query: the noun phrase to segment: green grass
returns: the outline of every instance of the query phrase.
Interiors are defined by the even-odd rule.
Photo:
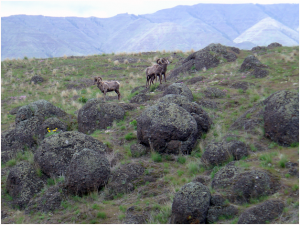
[[[152,152],[151,155],[151,159],[155,162],[162,162],[162,157],[159,153],[155,152]]]
[[[131,132],[127,134],[126,134],[124,138],[128,141],[138,138]]]
[[[179,156],[177,160],[177,162],[181,164],[185,164],[186,160],[187,159],[183,156]]]
[[[97,214],[97,218],[104,219],[108,218],[107,217],[106,213],[104,212],[98,212]]]
[[[187,165],[188,172],[190,175],[194,175],[198,173],[200,170],[199,164],[195,162],[189,162]]]

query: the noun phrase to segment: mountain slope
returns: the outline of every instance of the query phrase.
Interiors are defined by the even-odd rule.
[[[2,59],[14,57],[57,57],[65,55],[83,55],[119,52],[131,52],[165,50],[198,50],[212,43],[219,43],[234,46],[245,49],[249,49],[256,45],[266,45],[276,41],[286,46],[298,44],[299,18],[299,4],[291,4],[262,5],[254,4],[198,4],[193,6],[179,6],[158,11],[152,14],[138,15],[122,14],[109,18],[103,18],[53,17],[20,15],[1,18],[2,25],[1,54]]]

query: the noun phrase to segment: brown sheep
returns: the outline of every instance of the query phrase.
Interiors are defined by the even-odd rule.
[[[102,78],[100,77],[95,77],[94,80],[94,84],[97,84],[97,86],[104,95],[104,100],[105,102],[106,93],[109,92],[114,91],[116,92],[118,96],[118,100],[120,100],[121,95],[119,91],[120,83],[116,81],[102,81]]]

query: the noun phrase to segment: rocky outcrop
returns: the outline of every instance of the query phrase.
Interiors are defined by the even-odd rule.
[[[255,56],[251,55],[250,55],[246,57],[242,64],[240,68],[240,72],[249,71],[250,71],[250,74],[255,76],[257,78],[262,78],[268,75],[268,71],[264,69],[268,67],[267,66],[261,63]]]
[[[266,47],[269,49],[270,49],[277,47],[282,47],[282,45],[280,43],[274,42],[270,44]]]
[[[231,52],[227,51],[226,47],[220,44],[211,44],[201,50],[198,51],[193,53],[183,60],[181,65],[171,71],[168,79],[178,79],[181,73],[185,73],[189,72],[192,68],[197,71],[200,71],[205,68],[206,69],[216,67],[221,63],[221,59],[223,61],[232,62],[236,60],[237,58],[235,54]]]
[[[149,95],[142,93],[134,96],[130,99],[130,103],[142,103],[146,102],[150,100],[150,95]]]
[[[134,144],[130,146],[131,153],[132,157],[139,157],[144,155],[148,153],[149,152],[149,148],[145,147],[144,145],[138,144]]]
[[[279,200],[268,200],[260,204],[247,209],[240,215],[238,222],[238,224],[264,224],[269,223],[274,219],[278,217],[282,212],[284,208],[284,203]]]
[[[299,142],[299,93],[288,91],[283,90],[275,93],[270,96],[264,101],[265,109],[263,115],[264,122],[265,136],[276,142],[281,145],[288,146],[294,143]]]
[[[177,154],[181,153],[185,154],[189,154],[192,150],[193,147],[196,142],[198,130],[197,127],[197,123],[193,116],[187,111],[183,108],[173,103],[168,103],[160,102],[148,108],[137,118],[137,136],[140,143],[150,147],[156,151],[160,153]]]
[[[175,194],[174,199],[172,205],[172,213],[170,223],[175,224],[182,224],[201,223],[205,223],[210,203],[211,196],[210,192],[208,188],[202,184],[198,182],[192,182],[187,184],[186,184]]]
[[[84,133],[90,134],[91,133],[97,129],[105,129],[109,126],[112,126],[113,121],[117,121],[123,119],[125,115],[125,111],[124,110],[121,106],[116,103],[107,103],[97,99],[91,99],[79,110],[78,115],[78,131]]]
[[[74,153],[67,169],[66,174],[66,182],[65,187],[67,188],[68,192],[72,194],[81,196],[92,192],[97,191],[101,188],[106,184],[110,174],[110,164],[103,153],[104,152],[91,150],[87,148],[78,151]]]
[[[9,194],[13,198],[12,205],[17,208],[24,209],[31,198],[41,190],[44,186],[44,181],[38,176],[35,168],[28,162],[21,162],[13,167],[10,171],[7,178],[6,183],[6,188]]]
[[[86,148],[90,149],[97,152],[104,153],[107,148],[103,143],[92,137],[79,132],[69,132],[65,132],[50,136],[42,141],[41,144],[34,155],[34,160],[39,166],[43,172],[49,176],[58,176],[66,174],[66,171],[70,163],[75,152],[79,152]]]

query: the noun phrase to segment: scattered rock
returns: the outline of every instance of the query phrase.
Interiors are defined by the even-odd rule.
[[[247,82],[241,81],[239,81],[234,83],[229,87],[236,89],[241,89],[245,91],[251,86],[254,86],[255,84]]]
[[[212,87],[208,87],[204,92],[204,93],[207,98],[220,98],[225,96],[226,95],[225,92],[217,88]]]
[[[163,94],[164,96],[170,94],[182,95],[186,97],[189,101],[193,101],[193,95],[191,91],[185,84],[181,83],[173,83],[172,85],[168,86],[168,87],[164,92]]]
[[[289,146],[293,143],[299,142],[299,94],[294,92],[282,90],[274,93],[265,100],[264,99],[265,109],[263,114],[264,124],[265,136],[276,142],[281,145],[285,146]]]
[[[201,76],[197,76],[199,77],[194,77],[188,80],[186,80],[187,84],[194,84],[198,82],[203,80],[205,78]]]
[[[92,137],[79,132],[71,131],[61,133],[52,135],[41,142],[41,144],[34,155],[34,160],[39,166],[43,172],[49,176],[58,176],[66,174],[67,169],[75,152],[77,151],[79,152],[85,148],[93,150],[97,152],[105,152],[107,148],[103,143]]]
[[[91,150],[87,148],[81,150],[74,153],[66,172],[66,187],[69,193],[76,195],[82,196],[83,194],[87,194],[92,192],[97,191],[101,188],[106,184],[110,174],[110,164],[103,153],[104,152]]]
[[[149,208],[144,208],[146,209],[142,210],[138,207],[136,206],[132,206],[128,208],[126,212],[126,216],[123,222],[121,223],[128,224],[146,224],[150,217],[150,212]]]
[[[12,115],[13,115],[17,114],[18,110],[22,107],[20,106],[18,107],[16,107],[12,109],[9,113]]]
[[[131,153],[132,157],[139,157],[144,155],[148,153],[149,151],[149,150],[146,146],[139,144],[134,144],[130,146]]]
[[[172,205],[172,213],[170,223],[173,224],[182,224],[201,223],[205,223],[210,203],[211,194],[210,193],[209,188],[198,182],[191,182],[184,185],[175,195]]]
[[[210,223],[214,223],[218,221],[220,217],[226,217],[224,218],[232,217],[238,214],[238,208],[232,205],[227,205],[229,206],[212,206],[208,209],[207,222]]]
[[[269,223],[274,219],[278,217],[282,212],[284,207],[284,203],[279,200],[268,200],[260,204],[247,209],[240,215],[238,222],[238,224],[262,224]]]
[[[44,82],[44,78],[40,76],[35,75],[35,76],[32,77],[30,81],[30,85],[32,82],[35,84]]]
[[[207,108],[216,109],[218,108],[218,103],[214,101],[208,100],[206,100],[202,99],[204,100],[200,100],[196,103],[203,107]]]
[[[242,170],[234,165],[234,162],[230,162],[232,163],[228,163],[225,167],[222,167],[215,175],[212,181],[212,185],[211,183],[212,188],[217,189],[224,189],[229,187],[232,186],[235,179]]]
[[[78,131],[84,133],[90,134],[96,130],[99,129],[105,129],[109,126],[112,126],[112,124],[114,120],[118,121],[123,119],[125,115],[125,111],[124,110],[119,104],[115,103],[107,103],[97,99],[91,99],[87,101],[87,103],[79,110],[78,115]]]
[[[211,180],[210,176],[209,176],[200,175],[196,177],[191,181],[194,182],[199,182],[206,186],[208,185]]]
[[[232,47],[229,49],[238,54],[240,54],[240,49],[235,47]]]
[[[44,186],[44,181],[38,176],[35,168],[28,162],[22,161],[12,168],[9,173],[6,182],[6,188],[9,194],[13,199],[12,205],[21,209],[24,209],[29,201],[33,196],[33,195],[38,193]]]
[[[181,107],[173,103],[169,103],[159,102],[154,105],[149,107],[138,117],[137,122],[137,136],[140,143],[150,147],[154,149],[160,153],[177,154],[181,153],[185,154],[189,154],[191,152],[194,145],[196,143],[198,130],[197,127],[197,123],[194,118],[190,113]]]

